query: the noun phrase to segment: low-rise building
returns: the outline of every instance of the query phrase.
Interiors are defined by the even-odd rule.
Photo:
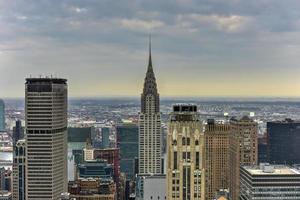
[[[267,163],[263,163],[258,166],[241,166],[240,171],[240,200],[280,200],[291,200],[300,199],[300,171],[294,168],[289,167],[284,165],[271,165]]]

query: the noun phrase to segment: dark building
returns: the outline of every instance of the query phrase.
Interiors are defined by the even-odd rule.
[[[110,128],[108,127],[105,127],[101,128],[101,133],[102,139],[101,146],[104,150],[105,149],[110,147],[109,137],[110,133]]]
[[[264,136],[259,136],[258,139],[258,163],[264,163],[269,162],[268,155],[268,145],[267,134],[262,135]]]
[[[1,98],[0,101],[0,132],[3,131],[5,131],[5,105],[3,100]]]
[[[77,166],[78,170],[78,174],[79,178],[112,178],[113,176],[113,169],[112,165],[108,164],[107,161],[103,160],[88,160],[90,161],[85,161]]]
[[[94,127],[68,127],[68,142],[86,142],[87,138],[92,138],[93,134],[94,136],[94,131],[95,131]]]
[[[134,177],[135,165],[135,160],[138,156],[138,140],[139,142],[138,133],[138,127],[136,124],[132,123],[124,123],[120,125],[117,125],[116,129],[117,137],[117,146],[120,150],[120,166],[121,172],[125,173],[127,179],[131,179]]]
[[[287,164],[291,165],[300,163],[300,121],[295,121],[290,119],[286,119],[282,121],[268,122],[267,123],[268,143],[269,147],[268,152],[269,150],[269,159],[270,163],[275,164]]]
[[[13,127],[13,143],[14,145],[18,142],[17,141],[24,138],[24,127],[22,127],[22,125],[21,120],[17,120],[16,123],[15,127]]]

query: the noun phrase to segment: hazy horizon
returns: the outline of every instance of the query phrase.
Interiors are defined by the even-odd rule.
[[[69,79],[69,96],[138,96],[142,91],[148,57],[148,35],[152,33],[152,54],[154,71],[161,96],[186,96],[267,97],[300,97],[300,66],[300,11],[299,13],[300,1],[287,0],[264,1],[229,0],[215,1],[198,0],[152,1],[136,0],[130,1],[126,0],[116,3],[112,1],[87,1],[51,0],[28,2],[21,0],[12,1],[4,0],[0,2],[0,97],[23,97],[25,77],[44,75],[52,75]]]

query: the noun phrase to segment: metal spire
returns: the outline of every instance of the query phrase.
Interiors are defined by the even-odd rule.
[[[149,55],[148,68],[148,72],[153,72],[152,64],[151,49],[151,33],[149,36]]]

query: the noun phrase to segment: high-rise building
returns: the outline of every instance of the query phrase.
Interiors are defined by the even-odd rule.
[[[169,128],[167,143],[168,143],[167,150],[168,159],[167,170],[167,200],[193,200],[195,199],[200,200],[205,200],[204,190],[205,191],[204,158],[204,136],[202,127],[202,123],[199,118],[199,114],[197,111],[197,106],[193,105],[186,105],[177,105],[173,106],[173,111],[170,115]]]
[[[88,138],[91,138],[92,140],[92,135],[94,134],[95,130],[95,128],[93,127],[68,127],[68,142],[85,143]]]
[[[257,123],[250,118],[246,116],[239,119],[233,118],[230,121],[232,133],[230,134],[229,145],[229,182],[230,200],[239,200],[240,184],[240,165],[256,165],[258,160],[258,144],[257,139],[258,127]]]
[[[296,164],[300,164],[300,121],[296,121],[289,119],[282,120],[284,121],[267,122],[268,144],[269,162],[273,164],[290,164],[288,165]]]
[[[240,199],[243,200],[291,200],[300,199],[300,172],[299,170],[282,165],[271,165],[264,163],[259,166],[241,166],[240,171],[241,178],[240,181]]]
[[[127,179],[132,179],[135,175],[135,160],[138,156],[138,126],[134,123],[124,123],[116,126],[117,142],[117,147],[119,148],[120,154],[120,168],[121,172],[125,173]]]
[[[109,148],[110,144],[109,139],[110,132],[110,128],[108,127],[105,127],[101,128],[101,134],[102,138],[101,147],[104,149]]]
[[[147,174],[151,173],[156,174],[161,174],[161,149],[162,151],[161,142],[162,139],[161,134],[162,130],[161,125],[161,115],[159,106],[159,94],[157,88],[156,80],[153,69],[152,65],[151,50],[151,41],[150,39],[149,50],[149,56],[148,67],[144,83],[143,93],[141,95],[141,110],[139,114],[139,170],[139,174]]]
[[[21,120],[16,120],[16,124],[14,128],[13,126],[13,143],[14,145],[18,142],[17,141],[24,138],[24,126],[23,128]]]
[[[25,98],[26,144],[26,200],[32,200],[36,199],[41,200],[59,199],[60,194],[67,191],[67,80],[58,78],[27,78],[25,86],[26,87]]]
[[[1,98],[0,101],[0,132],[3,131],[5,131],[5,105],[3,100]]]
[[[268,141],[267,134],[263,134],[265,135],[258,135],[258,163],[264,163],[269,162],[268,144]]]
[[[204,160],[205,176],[206,180],[205,185],[205,199],[212,200],[216,193],[221,190],[228,188],[229,162],[229,139],[231,131],[229,123],[221,124],[223,123],[216,123],[213,119],[209,119],[205,128],[204,137],[205,145],[205,162]]]
[[[21,200],[25,199],[25,195],[26,187],[25,183],[26,177],[25,165],[26,163],[26,151],[25,140],[23,139],[17,141],[14,147],[13,162],[13,193],[12,191],[13,196],[13,200]]]

